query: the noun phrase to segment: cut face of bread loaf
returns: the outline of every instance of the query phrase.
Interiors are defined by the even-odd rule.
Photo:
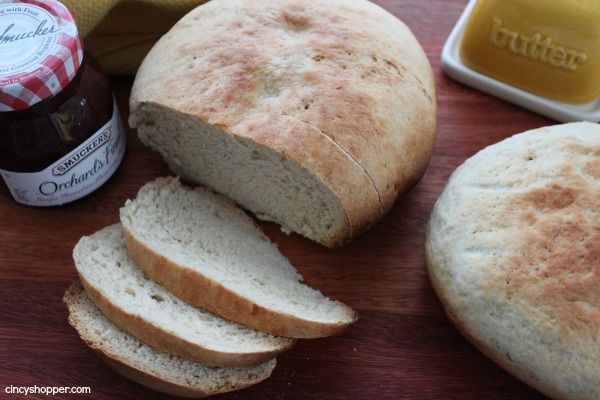
[[[572,123],[534,130],[516,135],[483,150],[468,160],[454,172],[434,208],[427,231],[426,244],[426,262],[432,283],[451,320],[477,347],[513,375],[554,399],[600,399],[600,126],[590,123]]]
[[[266,379],[271,375],[276,363],[275,359],[256,366],[232,368],[211,367],[169,354],[145,344],[116,326],[95,306],[80,283],[75,283],[65,292],[64,301],[69,311],[69,321],[87,345],[98,353],[107,364],[126,377],[150,388],[171,395],[198,398],[245,388]]]
[[[261,230],[256,223],[230,200],[201,187],[193,189],[182,185],[177,178],[159,178],[141,188],[134,200],[128,200],[119,213],[129,252],[137,264],[154,280],[187,302],[207,309],[221,316],[275,335],[299,338],[321,337],[339,333],[356,320],[354,311],[340,302],[331,300],[301,282],[303,278]]]
[[[436,98],[433,74],[426,55],[408,28],[394,16],[366,0],[283,0],[250,1],[238,0],[214,0],[192,11],[158,42],[144,61],[136,77],[130,100],[130,125],[137,129],[141,141],[161,153],[174,172],[188,180],[213,188],[261,218],[277,222],[284,230],[296,232],[327,246],[343,245],[371,226],[390,209],[398,197],[418,181],[426,169],[434,145],[436,129]]]
[[[207,311],[193,306],[183,301],[153,281],[136,265],[127,252],[120,224],[115,224],[83,238],[76,245],[73,253],[75,264],[81,280],[88,293],[97,306],[118,326],[146,343],[163,350],[203,364],[222,366],[242,366],[258,364],[273,359],[276,355],[292,346],[294,341],[288,338],[273,336],[222,318]]]

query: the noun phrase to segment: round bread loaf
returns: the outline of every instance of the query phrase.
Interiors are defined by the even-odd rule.
[[[435,206],[428,226],[426,240],[426,262],[432,284],[453,323],[476,347],[517,378],[555,399],[600,399],[600,126],[590,123],[570,123],[521,133],[485,149],[469,159],[453,173]]]
[[[130,98],[130,123],[144,143],[161,153],[173,172],[192,182],[209,186],[230,198],[260,218],[277,222],[286,231],[296,232],[330,247],[343,245],[371,226],[391,208],[398,196],[418,182],[428,165],[436,135],[436,99],[434,77],[425,53],[409,29],[393,15],[365,0],[267,0],[261,1],[213,0],[188,13],[154,46],[138,71]]]

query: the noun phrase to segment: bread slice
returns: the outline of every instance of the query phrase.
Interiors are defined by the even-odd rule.
[[[149,182],[139,190],[136,199],[127,201],[119,212],[129,252],[137,264],[154,280],[187,302],[207,309],[224,317],[272,334],[298,338],[311,338],[331,335],[341,332],[356,320],[357,316],[352,309],[338,301],[330,300],[318,291],[302,283],[302,277],[252,219],[228,199],[202,187],[192,188],[182,185],[177,178],[167,177]]]
[[[276,365],[275,359],[256,366],[231,368],[211,367],[169,354],[145,344],[116,326],[95,306],[80,283],[76,282],[67,289],[63,300],[69,311],[69,322],[76,330],[87,345],[99,354],[108,365],[127,378],[153,389],[170,395],[197,398],[242,389],[268,379]]]
[[[426,54],[407,26],[387,11],[367,0],[213,0],[200,6],[181,19],[152,49],[138,71],[131,93],[129,122],[144,143],[162,155],[174,173],[196,183],[211,187],[261,218],[279,223],[284,230],[296,232],[329,247],[344,245],[377,222],[393,205],[397,198],[413,186],[426,170],[435,142],[437,109],[434,76]]]
[[[195,307],[183,301],[153,281],[136,265],[127,252],[120,224],[115,224],[88,236],[82,237],[75,247],[73,253],[76,268],[83,284],[92,300],[116,325],[145,342],[163,350],[204,364],[220,366],[244,366],[262,363],[273,358],[279,353],[291,347],[295,343],[292,339],[270,335],[222,318],[203,309]]]
[[[572,123],[536,129],[519,134],[488,147],[470,158],[453,173],[434,208],[427,229],[425,256],[430,279],[451,320],[474,345],[513,375],[554,399],[600,399],[600,125],[593,123]]]

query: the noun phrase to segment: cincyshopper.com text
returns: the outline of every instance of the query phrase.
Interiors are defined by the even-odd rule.
[[[40,386],[36,385],[30,386],[17,386],[12,385],[5,387],[4,391],[6,394],[21,395],[28,396],[26,395],[41,394],[51,396],[62,394],[91,394],[91,388],[82,386],[74,386],[70,387],[66,386]]]

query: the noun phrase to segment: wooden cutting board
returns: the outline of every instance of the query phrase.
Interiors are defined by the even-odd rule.
[[[468,343],[449,322],[429,283],[423,260],[424,232],[431,210],[452,171],[466,159],[482,148],[517,133],[554,122],[452,81],[441,71],[440,54],[444,43],[468,0],[375,0],[383,7],[404,21],[414,32],[430,59],[436,75],[439,101],[439,123],[437,144],[429,167],[421,182],[399,201],[393,209],[378,225],[345,248],[329,250],[295,235],[287,236],[272,224],[261,223],[267,233],[305,277],[306,282],[332,297],[343,301],[359,312],[360,320],[348,331],[336,337],[303,341],[281,356],[271,378],[249,389],[214,397],[220,399],[306,400],[311,399],[453,399],[468,400],[544,399],[542,395],[507,374]],[[63,399],[165,399],[170,398],[123,379],[105,365],[79,338],[67,321],[67,313],[61,299],[65,290],[77,276],[71,257],[73,247],[80,237],[118,221],[118,209],[147,181],[170,173],[160,157],[141,144],[133,131],[129,129],[127,152],[123,163],[114,177],[96,193],[82,201],[57,209],[26,208],[13,202],[4,186],[0,190],[0,398],[49,399],[43,394],[23,396],[9,393],[36,386],[89,388],[90,394],[62,394],[52,397]],[[127,101],[133,77],[111,79],[124,120],[128,115]]]

